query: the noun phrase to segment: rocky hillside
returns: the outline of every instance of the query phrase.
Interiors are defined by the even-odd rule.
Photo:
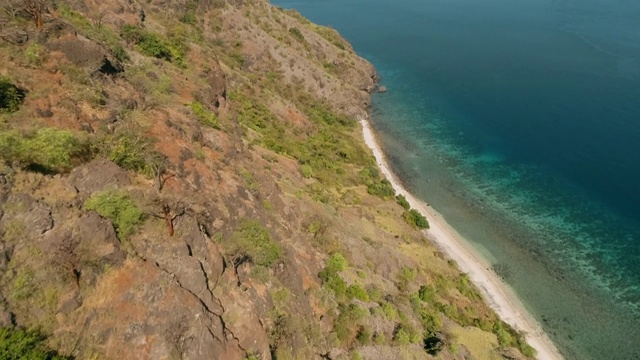
[[[518,359],[534,355],[521,336],[495,317],[465,276],[435,248],[419,229],[429,226],[398,197],[379,174],[355,118],[366,114],[376,79],[373,67],[355,54],[349,44],[332,29],[312,24],[295,12],[277,8],[261,0],[0,0],[0,197],[0,354],[0,358],[151,359]]]

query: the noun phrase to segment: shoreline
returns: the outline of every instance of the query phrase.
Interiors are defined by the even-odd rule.
[[[372,151],[379,169],[391,183],[397,194],[405,196],[411,207],[419,211],[429,221],[430,229],[424,231],[448,256],[457,263],[462,272],[466,273],[482,294],[484,300],[498,315],[501,319],[516,329],[525,332],[528,343],[536,350],[538,360],[559,360],[563,358],[553,343],[538,323],[524,307],[517,297],[499,277],[489,269],[489,264],[469,247],[464,241],[462,236],[445,221],[439,213],[419,200],[405,189],[401,182],[392,171],[376,138],[370,123],[366,117],[361,117],[359,121],[362,127],[363,137],[366,144]]]

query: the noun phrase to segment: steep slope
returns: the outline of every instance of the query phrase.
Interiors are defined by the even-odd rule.
[[[419,231],[422,219],[408,209],[378,173],[375,162],[361,139],[356,117],[365,115],[376,83],[375,71],[334,30],[312,24],[295,12],[278,9],[264,1],[126,0],[43,2],[42,25],[23,1],[3,2],[6,11],[0,19],[0,275],[0,324],[9,335],[25,328],[46,335],[45,345],[62,355],[83,359],[222,359],[471,358],[520,358],[532,352],[519,335],[497,319],[468,281]],[[0,336],[1,346],[11,346],[10,340]]]

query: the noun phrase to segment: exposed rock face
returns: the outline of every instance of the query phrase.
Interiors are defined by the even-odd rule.
[[[112,162],[104,159],[98,159],[85,165],[77,167],[71,171],[68,182],[78,191],[90,194],[111,187],[123,187],[131,184],[128,173]]]
[[[100,72],[104,74],[112,75],[123,71],[122,65],[108,52],[101,46],[83,36],[79,35],[73,28],[63,23],[55,23],[47,25],[47,30],[41,34],[39,38],[50,51],[58,51],[62,53],[68,61],[80,67],[89,69],[92,72]]]

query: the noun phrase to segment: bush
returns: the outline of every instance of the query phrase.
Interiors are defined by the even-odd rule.
[[[0,131],[0,157],[10,162],[17,162],[29,169],[47,173],[54,172],[63,172],[69,170],[72,166],[72,160],[88,155],[89,150],[87,145],[78,141],[70,131],[50,128],[42,128],[26,136],[15,131],[4,132]]]
[[[323,270],[318,273],[318,276],[321,280],[324,286],[328,288],[333,291],[336,298],[340,299],[345,297],[347,292],[347,285],[345,281],[341,278],[337,271],[333,270],[326,266]]]
[[[309,178],[313,177],[313,169],[310,165],[306,164],[305,164],[301,166],[301,172],[304,178]]]
[[[402,195],[401,196],[400,194],[396,196],[396,200],[399,205],[406,210],[410,210],[410,205],[406,198]]]
[[[296,40],[300,42],[305,42],[305,40],[304,36],[301,31],[297,28],[295,27],[293,27],[289,29],[289,31]]]
[[[369,301],[369,297],[368,294],[365,289],[363,289],[360,285],[354,284],[355,285],[351,285],[347,288],[346,293],[349,298],[355,298],[361,301],[365,302]]]
[[[202,103],[198,102],[192,102],[189,106],[200,123],[206,126],[211,127],[215,129],[220,129],[220,127],[217,116],[212,112],[207,109]]]
[[[404,212],[402,216],[406,223],[417,228],[422,229],[429,229],[430,227],[428,220],[424,217],[421,213],[414,209],[409,210]]]
[[[68,358],[55,354],[57,352],[47,349],[44,343],[46,338],[37,332],[14,328],[0,328],[0,359],[7,360],[19,359],[40,360],[63,360]]]
[[[25,97],[25,93],[7,79],[3,78],[0,78],[0,113],[6,112],[7,113],[11,113],[17,111],[22,103]]]
[[[121,36],[128,42],[137,45],[141,53],[145,55],[165,60],[171,62],[181,63],[184,57],[184,53],[181,44],[171,44],[166,41],[158,34],[148,32],[137,26],[131,25],[123,25]]]
[[[112,53],[113,55],[118,61],[123,62],[129,60],[130,58],[128,54],[124,48],[119,45],[112,48]]]
[[[344,298],[347,294],[347,283],[340,277],[339,272],[345,270],[347,267],[347,261],[342,254],[336,252],[331,255],[327,262],[325,267],[318,275],[324,285],[334,292],[336,298]]]
[[[361,170],[359,174],[360,181],[367,186],[367,192],[372,195],[380,197],[384,199],[392,198],[395,194],[392,184],[386,179],[381,179],[380,174],[377,168],[373,166],[369,166]]]
[[[111,220],[117,232],[118,236],[121,240],[125,239],[133,233],[136,227],[144,218],[143,212],[139,209],[126,191],[122,190],[109,190],[93,194],[85,203],[85,210],[94,210],[102,216]]]
[[[407,345],[411,343],[410,338],[408,333],[403,329],[399,329],[394,335],[393,339],[396,344],[399,345]]]
[[[395,320],[398,316],[398,314],[396,308],[391,304],[386,302],[381,304],[381,307],[383,312],[385,316],[388,320]]]
[[[330,271],[334,272],[338,272],[346,270],[348,263],[346,259],[341,253],[336,252],[331,255],[327,261],[326,268]]]
[[[422,285],[418,291],[418,295],[421,301],[429,303],[432,302],[434,296],[436,292],[434,288],[430,286],[426,285]]]
[[[165,156],[153,150],[153,145],[152,140],[146,137],[130,131],[104,137],[98,145],[98,147],[102,155],[115,163],[122,168],[138,172],[148,177],[154,176],[165,160]]]
[[[248,258],[255,264],[259,266],[270,267],[280,260],[282,253],[280,246],[272,239],[268,230],[257,221],[253,220],[248,220],[243,222],[238,230],[234,234],[230,243],[224,245],[235,260],[236,261],[244,257]]]
[[[407,291],[411,282],[415,279],[416,275],[416,270],[407,267],[403,267],[400,272],[396,276],[397,280],[396,285],[400,291]]]

